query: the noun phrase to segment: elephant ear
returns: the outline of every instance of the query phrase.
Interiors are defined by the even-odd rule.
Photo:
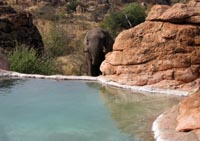
[[[86,33],[83,43],[84,45],[83,51],[85,52],[89,52],[88,45],[89,44],[88,39],[88,33]]]

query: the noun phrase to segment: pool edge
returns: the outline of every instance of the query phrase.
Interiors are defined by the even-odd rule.
[[[0,70],[0,77],[20,78],[26,78],[41,79],[45,79],[64,80],[78,80],[95,81],[106,85],[132,90],[130,91],[142,92],[159,93],[163,94],[174,95],[183,96],[187,96],[194,93],[198,91],[198,89],[194,89],[189,91],[177,90],[169,89],[165,89],[157,88],[149,86],[134,86],[124,85],[111,81],[108,80],[103,76],[94,77],[90,76],[74,76],[56,75],[47,75],[31,74],[27,74],[10,71]],[[164,115],[162,114],[155,119],[152,126],[152,130],[154,133],[154,137],[156,141],[166,141],[159,137],[161,133],[159,128],[160,124],[159,119]]]
[[[94,77],[90,76],[75,76],[57,75],[47,75],[31,74],[27,74],[10,71],[0,70],[0,77],[20,78],[27,78],[46,79],[63,80],[78,80],[95,81],[100,82],[100,83],[116,87],[132,90],[132,91],[143,92],[157,93],[173,95],[183,96],[187,96],[196,92],[199,89],[193,89],[189,91],[181,90],[167,89],[163,89],[150,86],[152,85],[142,86],[133,86],[120,84],[116,82],[111,81],[107,79],[103,76]]]

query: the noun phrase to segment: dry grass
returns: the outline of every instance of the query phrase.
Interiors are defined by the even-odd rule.
[[[91,29],[91,28],[98,27],[98,23],[95,22],[90,20],[90,13],[76,14],[78,13],[68,14],[63,12],[63,10],[59,9],[60,10],[56,11],[57,15],[61,15],[61,18],[55,21],[46,19],[47,18],[38,18],[33,20],[35,24],[38,28],[42,36],[43,40],[43,41],[48,38],[51,34],[51,29],[53,24],[54,25],[64,32],[69,41],[68,48],[72,48],[72,52],[69,54],[64,55],[57,58],[56,59],[57,63],[58,63],[61,70],[62,74],[67,75],[84,75],[85,73],[85,69],[83,49],[83,39],[87,31]],[[34,9],[38,11],[40,10],[36,9]],[[53,15],[48,15],[51,16]]]
[[[85,70],[84,66],[86,66],[84,61],[83,46],[83,39],[87,31],[95,27],[98,27],[98,23],[92,21],[91,17],[91,13],[83,13],[79,14],[75,12],[70,14],[67,13],[67,10],[65,4],[61,7],[53,7],[44,3],[39,3],[36,5],[31,5],[24,10],[31,12],[33,15],[34,24],[36,25],[39,31],[40,32],[44,42],[45,47],[46,49],[49,45],[47,41],[52,39],[51,38],[52,34],[54,34],[52,31],[52,26],[54,27],[56,31],[61,31],[63,36],[62,40],[69,40],[69,41],[66,46],[70,52],[67,53],[57,57],[55,59],[60,66],[59,67],[61,68],[61,72],[66,75],[81,75],[85,74]],[[19,10],[20,10],[21,6],[22,5],[16,5],[13,0],[8,0],[10,5]]]

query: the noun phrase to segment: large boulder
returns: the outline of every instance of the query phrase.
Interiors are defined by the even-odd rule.
[[[2,2],[0,2],[0,47],[5,48],[12,48],[16,47],[16,45],[24,44],[28,47],[32,47],[38,51],[40,54],[43,50],[43,44],[41,36],[36,26],[33,24],[32,20],[32,16],[30,13],[24,12],[17,12],[11,7],[7,5]]]
[[[177,118],[178,123],[176,129],[178,131],[189,131],[197,129],[200,129],[200,93],[197,93],[183,100],[180,105],[179,112],[180,113]]]
[[[191,2],[187,4],[179,3],[176,4],[171,7],[169,6],[157,5],[153,7],[147,18],[147,20],[155,21],[159,20],[161,21],[177,23],[181,24],[185,23],[192,24],[199,24],[200,22],[200,3],[193,1],[189,1]]]
[[[197,89],[199,85],[200,51],[200,20],[199,22],[200,11],[198,2],[191,2],[187,4],[176,4],[172,7],[164,5],[155,5],[151,10],[145,22],[130,29],[122,32],[116,38],[113,48],[113,52],[107,54],[105,61],[102,64],[100,68],[105,78],[122,84],[142,86],[149,85],[161,88],[180,89],[184,90]]]

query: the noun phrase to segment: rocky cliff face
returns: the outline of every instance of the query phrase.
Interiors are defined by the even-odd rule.
[[[36,49],[37,51],[41,52],[43,49],[43,44],[41,36],[37,28],[33,25],[32,21],[32,17],[30,13],[22,12],[20,13],[15,11],[14,9],[7,5],[2,2],[0,2],[0,47],[5,48],[11,47],[12,48],[16,46],[18,44],[24,44],[28,46],[28,47],[32,47]]]
[[[196,1],[185,4],[179,3],[172,6],[172,7],[164,5],[155,5],[151,10],[147,17],[145,22],[131,29],[121,32],[117,37],[113,47],[113,52],[107,54],[105,61],[102,64],[100,69],[107,79],[123,84],[140,86],[149,85],[161,88],[180,89],[185,89],[197,88],[199,85],[200,52],[200,2],[194,2]]]

